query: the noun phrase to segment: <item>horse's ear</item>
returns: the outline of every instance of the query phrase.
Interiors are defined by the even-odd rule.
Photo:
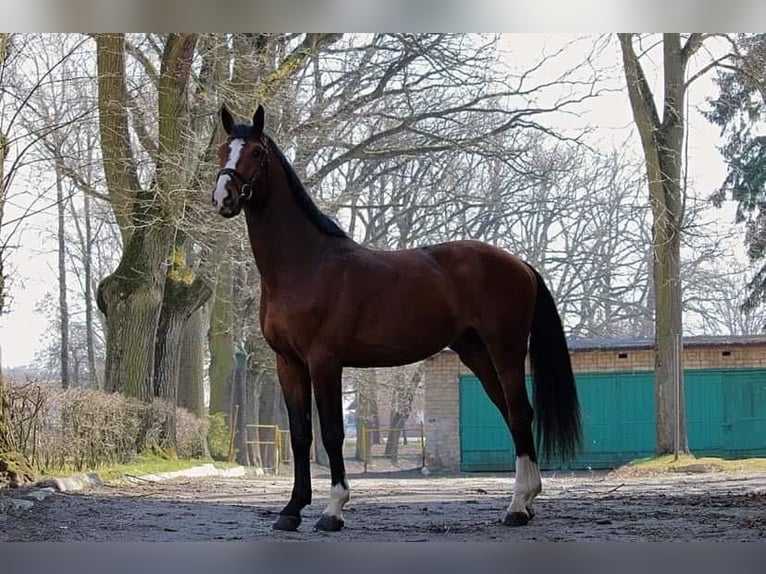
[[[220,111],[220,115],[223,127],[228,136],[230,135],[234,122],[233,118],[231,114],[228,110],[224,104]]]
[[[259,105],[254,114],[253,119],[253,130],[256,136],[260,136],[263,132],[265,119],[264,120],[265,114],[263,106],[259,104]]]

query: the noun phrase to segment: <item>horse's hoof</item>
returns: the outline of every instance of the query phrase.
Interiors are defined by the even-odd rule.
[[[340,531],[344,526],[344,522],[342,519],[332,515],[327,515],[323,514],[320,518],[315,525],[314,529],[317,531],[334,532]]]
[[[523,526],[529,523],[530,517],[526,512],[513,512],[507,513],[503,521],[504,525],[513,527],[514,526]]]
[[[279,516],[272,526],[272,530],[289,531],[296,531],[301,523],[301,516],[285,515],[279,515]]]
[[[536,513],[532,507],[530,506],[528,507],[526,507],[526,509],[529,515],[529,519],[530,521],[535,517]]]

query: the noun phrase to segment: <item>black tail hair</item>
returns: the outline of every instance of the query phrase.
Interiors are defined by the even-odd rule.
[[[546,458],[556,454],[564,461],[574,459],[579,448],[582,434],[579,404],[576,386],[562,323],[553,298],[542,277],[536,270],[532,269],[537,279],[538,287],[530,339],[529,351],[533,380],[533,399],[536,423],[536,431],[538,447]]]

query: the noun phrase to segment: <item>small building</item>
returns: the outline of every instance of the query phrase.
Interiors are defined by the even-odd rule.
[[[541,461],[541,468],[611,468],[654,453],[655,443],[654,364],[653,339],[575,339],[568,342],[579,395],[583,425],[583,448],[576,460],[566,463],[557,460]],[[766,455],[766,336],[728,337],[685,337],[683,353],[684,384],[688,443],[693,454],[733,458]],[[446,350],[428,359],[425,377],[426,464],[431,470],[454,471],[503,471],[514,469],[515,453],[510,434],[500,414],[485,394],[479,381],[453,351]]]

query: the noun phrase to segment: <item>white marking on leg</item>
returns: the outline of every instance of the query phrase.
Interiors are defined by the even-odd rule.
[[[511,502],[507,510],[508,514],[518,512],[530,515],[534,498],[542,491],[541,479],[538,464],[531,461],[527,455],[516,458],[516,476],[514,486],[514,494]]]
[[[224,174],[217,179],[215,189],[213,193],[213,204],[219,208],[219,212],[223,205],[223,200],[228,196],[229,192],[226,185],[232,176]],[[244,143],[244,139],[235,139],[230,142],[228,159],[224,169],[235,169],[239,160]]]
[[[335,484],[331,489],[330,494],[330,500],[327,506],[323,512],[323,514],[337,517],[338,519],[342,519],[342,510],[343,508],[350,498],[350,490],[346,481]]]

